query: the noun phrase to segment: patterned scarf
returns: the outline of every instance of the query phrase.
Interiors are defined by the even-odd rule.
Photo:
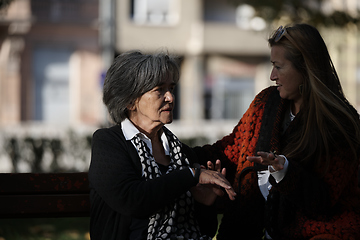
[[[198,223],[194,215],[194,200],[189,190],[178,198],[171,204],[165,207],[160,211],[149,218],[148,233],[147,240],[177,239],[200,240],[210,240],[211,238],[207,236],[201,236],[201,235]],[[184,168],[188,168],[190,164],[185,154],[181,152],[182,147],[181,143],[171,131],[164,127],[162,128],[168,140],[170,147],[170,158],[171,160],[166,173],[167,174],[175,170],[180,170]],[[162,174],[158,166],[145,143],[136,135],[132,140],[137,149],[143,169],[145,179],[148,180],[160,177]]]

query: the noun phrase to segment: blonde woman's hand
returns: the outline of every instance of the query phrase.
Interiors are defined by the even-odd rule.
[[[272,152],[266,152],[261,151],[257,152],[258,156],[248,156],[247,159],[248,161],[257,163],[268,166],[271,165],[274,170],[275,171],[279,171],[283,169],[284,167],[285,162],[285,158]]]

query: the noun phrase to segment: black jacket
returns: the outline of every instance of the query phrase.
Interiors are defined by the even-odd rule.
[[[129,239],[130,230],[133,219],[146,219],[153,214],[171,202],[176,198],[198,183],[198,179],[194,178],[190,170],[186,169],[175,171],[156,179],[146,181],[142,177],[142,170],[140,160],[136,149],[130,141],[126,141],[120,126],[117,125],[110,128],[99,129],[93,135],[91,161],[89,171],[91,210],[90,231],[91,239],[96,240]],[[217,222],[216,213],[213,208],[197,204],[196,209],[197,213],[202,213],[199,222],[202,233],[212,236],[216,233]],[[194,159],[196,159],[194,154],[190,148],[184,144],[183,150],[192,165]]]

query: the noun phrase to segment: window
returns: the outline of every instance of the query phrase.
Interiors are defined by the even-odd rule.
[[[176,24],[179,20],[179,0],[133,0],[132,5],[132,17],[133,21],[137,24],[158,25],[171,25]]]
[[[50,123],[69,123],[70,108],[69,103],[69,78],[70,74],[69,65],[69,61],[71,53],[69,49],[55,48],[46,48],[42,47],[35,50],[34,57],[34,70],[33,68],[34,76],[33,75],[34,83],[34,120]]]
[[[235,78],[228,76],[219,76],[215,81],[211,89],[211,92],[209,96],[211,96],[211,100],[206,102],[210,104],[209,114],[210,114],[209,118],[214,119],[240,119],[245,112],[249,106],[253,98],[254,84],[254,79],[246,78]]]
[[[39,0],[31,0],[31,11],[34,18],[36,22],[56,23],[60,22],[75,23],[81,23],[88,24],[92,22],[98,18],[98,8],[99,4],[97,0],[53,0],[49,1]]]
[[[256,76],[258,63],[264,60],[255,58],[251,59],[247,57],[241,58],[236,58],[228,56],[212,56],[207,59],[206,69],[207,73],[205,80],[205,118],[208,119],[230,119],[228,120],[240,119],[249,106],[254,96],[255,82],[255,78]]]

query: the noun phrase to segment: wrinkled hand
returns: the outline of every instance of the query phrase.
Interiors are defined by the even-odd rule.
[[[261,151],[257,152],[258,156],[248,156],[247,159],[248,161],[257,163],[268,166],[271,165],[274,169],[276,171],[282,170],[284,167],[285,162],[285,158],[274,153],[270,152],[264,152]]]
[[[205,205],[209,206],[213,204],[218,196],[223,196],[224,192],[222,191],[218,185],[208,184],[202,184],[198,183],[197,186],[194,187],[190,190],[195,200]],[[221,171],[221,164],[220,160],[217,160],[215,165],[215,169],[211,161],[208,161],[207,166],[209,170],[214,170],[220,173],[225,177],[226,175],[226,170],[224,167]],[[205,167],[201,166],[202,169],[205,169]]]
[[[222,190],[218,187],[220,187],[224,188],[228,195],[231,200],[235,200],[236,193],[235,192],[231,185],[225,177],[226,172],[225,168],[221,170],[221,164],[220,160],[217,160],[215,168],[216,171],[208,169],[201,169],[200,175],[199,178],[199,184],[210,184],[214,193],[219,196],[223,195]],[[208,161],[208,168],[209,166],[212,168],[214,167]]]

